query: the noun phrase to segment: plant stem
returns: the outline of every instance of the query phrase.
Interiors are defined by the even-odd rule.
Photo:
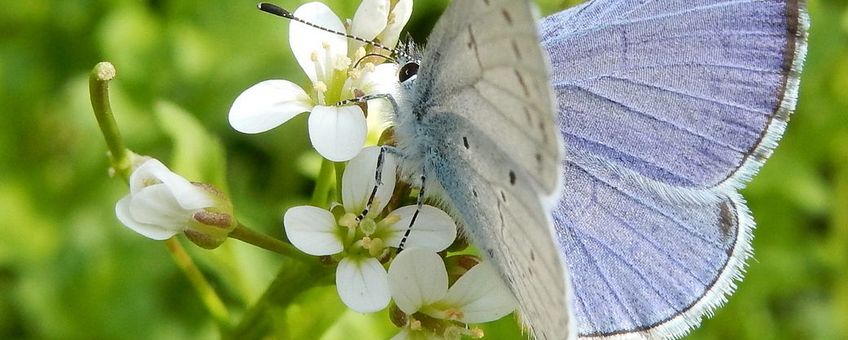
[[[291,304],[298,295],[318,285],[332,283],[328,280],[333,272],[332,268],[324,267],[315,262],[311,264],[294,261],[286,261],[274,280],[259,299],[246,313],[229,337],[233,339],[266,339],[273,330],[274,326],[271,322],[269,308],[284,308]]]
[[[222,329],[230,329],[230,318],[228,310],[211,285],[176,238],[171,238],[165,241],[166,246],[174,261],[188,279],[200,297],[207,309]]]
[[[111,165],[116,174],[128,182],[132,169],[131,153],[125,146],[111,108],[109,92],[109,82],[116,77],[116,68],[110,62],[99,62],[91,72],[89,80],[90,99],[94,113],[109,150]],[[164,242],[174,261],[195,289],[206,308],[223,330],[230,329],[229,311],[203,274],[195,264],[180,243],[173,237]]]
[[[341,189],[342,177],[346,167],[346,163],[342,162],[334,163],[334,168],[336,184],[336,198],[338,202],[342,202],[342,191]]]
[[[109,98],[109,81],[115,78],[116,74],[116,69],[110,62],[100,62],[95,66],[91,72],[89,80],[90,99],[98,124],[103,135],[110,153],[112,167],[119,176],[128,179],[130,174],[132,165],[128,150],[125,147],[115,120],[112,111]]]
[[[312,205],[317,207],[326,208],[328,203],[328,199],[329,193],[332,187],[333,162],[325,159],[322,162],[320,170],[316,181],[316,185],[312,197]]]
[[[261,233],[251,230],[240,223],[229,235],[232,238],[237,239],[252,245],[275,252],[300,262],[311,263],[317,263],[316,258],[308,255],[300,251],[290,244]]]

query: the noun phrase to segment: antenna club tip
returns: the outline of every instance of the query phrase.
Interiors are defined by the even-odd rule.
[[[262,11],[282,17],[287,18],[291,18],[292,14],[288,11],[276,5],[270,3],[262,2],[257,5],[258,9]]]

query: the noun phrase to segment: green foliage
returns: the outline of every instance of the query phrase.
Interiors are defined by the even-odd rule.
[[[192,180],[208,181],[231,193],[239,219],[258,230],[282,238],[280,220],[286,207],[308,203],[318,162],[309,147],[304,116],[262,135],[245,136],[230,129],[226,117],[231,101],[247,87],[263,79],[306,80],[288,49],[287,24],[255,10],[253,2],[235,1],[192,2],[104,0],[30,1],[5,2],[0,15],[0,181],[0,338],[214,338],[219,333],[194,291],[173,263],[161,243],[148,240],[120,226],[114,215],[114,203],[127,192],[121,180],[107,178],[108,158],[88,101],[87,76],[92,66],[103,59],[115,63],[119,77],[112,83],[113,107],[127,145],[136,152],[165,160]],[[691,336],[696,339],[836,339],[848,336],[848,183],[848,3],[835,0],[813,0],[809,3],[813,24],[798,110],[780,147],[745,193],[758,224],[754,246],[756,252],[746,278],[728,304]],[[345,310],[333,289],[317,288],[300,297],[288,310],[270,309],[269,329],[277,335],[298,338],[388,337],[395,332],[384,313],[365,316]],[[236,317],[242,315],[271,282],[281,264],[277,256],[230,241],[224,248],[209,252],[186,245]],[[447,1],[417,1],[409,30],[421,42]],[[520,334],[508,318],[487,327],[492,339]],[[352,17],[357,1],[326,1],[343,17]],[[544,14],[569,5],[575,1],[540,0]],[[304,1],[285,1],[280,4],[292,9]]]

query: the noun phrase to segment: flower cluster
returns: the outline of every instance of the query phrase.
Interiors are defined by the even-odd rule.
[[[457,244],[457,225],[447,213],[434,206],[411,201],[409,187],[397,185],[398,159],[390,152],[385,152],[378,170],[381,147],[363,147],[368,133],[366,114],[378,110],[375,105],[343,101],[371,94],[395,94],[398,86],[396,65],[374,55],[387,52],[373,46],[316,28],[294,20],[290,27],[290,43],[296,59],[311,83],[304,87],[285,80],[265,80],[247,89],[236,98],[229,112],[229,121],[233,128],[243,133],[260,133],[271,129],[302,113],[308,112],[309,137],[316,151],[329,161],[346,162],[340,183],[336,183],[339,202],[328,207],[296,206],[284,213],[284,231],[293,246],[306,254],[325,257],[324,262],[336,264],[336,287],[342,302],[357,312],[377,312],[391,306],[392,321],[401,329],[394,339],[460,338],[464,336],[481,337],[483,331],[466,325],[496,320],[512,312],[517,303],[491,265],[469,255],[448,255],[448,248]],[[245,232],[234,218],[232,205],[226,197],[209,185],[193,183],[174,173],[156,159],[147,159],[131,173],[129,194],[116,204],[116,214],[124,225],[151,239],[165,240],[181,232],[201,247],[215,248],[230,236],[237,237]],[[335,31],[374,41],[391,48],[397,45],[400,33],[412,13],[412,0],[363,0],[352,20],[343,23],[326,5],[315,2],[304,4],[292,14],[300,20]]]
[[[319,256],[334,255],[339,263],[336,273],[336,280],[338,292],[344,303],[354,310],[362,312],[372,312],[384,309],[390,301],[386,271],[381,262],[386,260],[391,248],[397,248],[410,225],[417,206],[406,206],[390,211],[384,211],[395,187],[395,161],[391,155],[386,155],[382,175],[383,183],[378,189],[368,213],[360,222],[356,218],[365,208],[375,182],[374,176],[379,152],[379,147],[368,147],[348,164],[342,180],[342,203],[330,211],[310,206],[300,206],[289,209],[284,216],[285,231],[294,246],[306,253]],[[436,252],[444,250],[454,242],[457,232],[454,222],[446,213],[432,206],[424,205],[418,215],[415,224],[406,242],[407,246],[419,247]]]
[[[304,112],[310,112],[308,122],[310,139],[314,147],[324,158],[334,161],[346,161],[354,157],[364,145],[368,131],[365,113],[360,105],[336,106],[341,101],[371,94],[396,93],[396,65],[389,63],[375,64],[366,58],[371,47],[355,41],[349,43],[348,38],[312,27],[297,21],[291,23],[289,31],[291,48],[298,63],[311,81],[310,85],[305,89],[287,80],[266,80],[249,88],[236,98],[229,112],[229,121],[233,128],[243,133],[258,133],[267,131]],[[347,26],[324,4],[313,2],[302,5],[293,14],[300,19],[336,32],[346,32],[368,40],[377,39],[390,48],[397,44],[401,30],[411,15],[412,0],[403,0],[392,3],[388,0],[365,0],[359,7],[353,19]]]

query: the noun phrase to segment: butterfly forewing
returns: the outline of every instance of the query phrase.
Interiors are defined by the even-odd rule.
[[[559,179],[558,163],[561,158],[561,143],[554,123],[553,106],[547,72],[547,63],[538,44],[534,19],[525,1],[466,0],[454,2],[439,22],[442,30],[435,30],[429,41],[422,65],[439,65],[439,67],[422,67],[420,79],[430,81],[431,92],[426,105],[435,107],[431,111],[450,111],[467,119],[488,135],[499,148],[510,152],[511,156],[532,178],[543,194],[548,196],[558,191]]]

